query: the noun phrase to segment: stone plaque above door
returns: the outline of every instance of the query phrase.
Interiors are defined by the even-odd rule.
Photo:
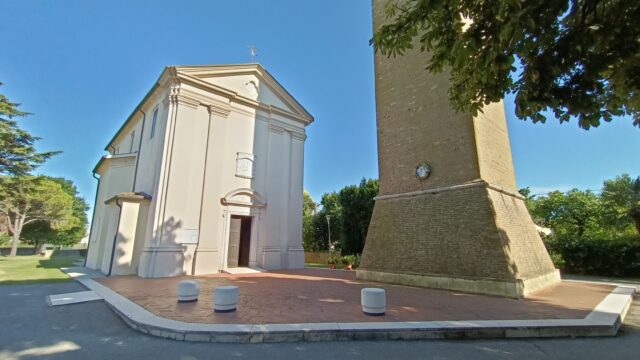
[[[254,161],[254,156],[253,154],[237,152],[236,169],[236,176],[246,178],[253,179]]]

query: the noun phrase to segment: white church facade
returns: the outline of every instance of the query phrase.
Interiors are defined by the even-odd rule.
[[[303,160],[306,135],[305,127],[313,121],[312,116],[259,64],[187,66],[167,67],[151,89],[107,145],[107,153],[94,168],[94,176],[99,180],[90,235],[86,266],[109,275],[137,275],[147,277],[211,274],[237,267],[252,267],[266,269],[291,269],[304,267],[304,251],[302,247]]]

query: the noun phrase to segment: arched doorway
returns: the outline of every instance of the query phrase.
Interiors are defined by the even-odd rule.
[[[231,269],[241,267],[260,267],[257,254],[260,247],[260,229],[262,225],[262,216],[267,204],[264,199],[259,193],[252,189],[246,188],[239,188],[228,193],[220,200],[224,207],[225,225],[225,230],[223,234],[223,247],[222,258],[223,269]]]

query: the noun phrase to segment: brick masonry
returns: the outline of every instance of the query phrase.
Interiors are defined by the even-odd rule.
[[[528,280],[537,279],[536,289],[558,281],[557,274],[521,197],[516,194],[517,189],[504,110],[502,102],[485,106],[484,112],[475,117],[452,110],[448,102],[448,74],[432,74],[426,71],[426,54],[411,50],[403,56],[392,58],[376,53],[375,60],[378,147],[381,199],[377,200],[370,225],[361,265],[364,272],[401,274],[445,278],[483,280],[522,284]],[[384,21],[384,0],[373,0],[374,28]],[[432,175],[423,182],[415,177],[416,165],[428,162],[433,168]],[[510,290],[502,295],[517,297],[525,295],[528,290],[521,287],[514,293]],[[461,290],[484,292],[476,287]]]

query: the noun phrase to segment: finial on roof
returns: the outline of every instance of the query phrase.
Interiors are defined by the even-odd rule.
[[[248,48],[251,60],[251,63],[255,63],[256,62],[255,59],[257,57],[258,53],[258,48],[253,45],[249,45]]]

